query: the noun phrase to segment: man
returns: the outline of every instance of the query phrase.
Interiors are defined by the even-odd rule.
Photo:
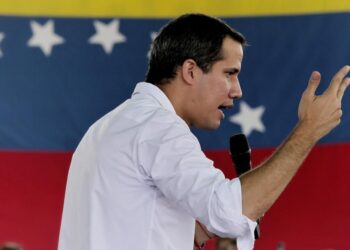
[[[0,245],[0,250],[23,250],[23,249],[19,244],[12,242],[7,242]]]
[[[239,178],[228,180],[202,152],[198,141],[190,130],[191,126],[206,129],[217,129],[224,118],[222,109],[234,107],[233,101],[241,97],[242,93],[238,78],[243,57],[244,37],[218,19],[198,14],[192,14],[179,17],[165,26],[153,43],[146,82],[137,84],[132,97],[92,125],[83,138],[73,156],[68,178],[60,236],[59,249],[83,249],[161,250],[168,249],[180,250],[193,249],[196,219],[206,226],[206,230],[220,237],[236,238],[238,249],[253,249],[255,221],[264,214],[275,201],[292,178],[306,156],[318,140],[339,124],[341,115],[341,100],[350,79],[345,77],[350,69],[347,65],[336,74],[327,91],[321,96],[314,96],[321,74],[313,71],[309,84],[302,97],[299,108],[299,122],[288,138],[264,164]]]
[[[237,250],[236,241],[233,239],[225,238],[221,238],[217,240],[216,245],[216,250]]]

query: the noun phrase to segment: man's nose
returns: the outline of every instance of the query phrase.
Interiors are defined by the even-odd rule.
[[[243,93],[242,92],[241,85],[240,87],[240,83],[238,80],[234,82],[231,87],[230,92],[230,98],[234,99],[235,100],[241,98]]]

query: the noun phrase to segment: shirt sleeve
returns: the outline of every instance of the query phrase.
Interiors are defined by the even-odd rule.
[[[242,202],[241,185],[238,178],[232,180],[226,179],[221,171],[213,166],[213,162],[204,155],[196,138],[190,131],[176,126],[171,126],[162,128],[156,128],[157,134],[148,134],[148,138],[140,143],[138,154],[139,163],[143,170],[152,180],[154,184],[163,194],[169,201],[174,203],[186,211],[202,223],[207,226],[208,230],[221,237],[237,238],[238,249],[248,250],[253,249],[254,243],[254,230],[256,226],[256,222],[254,222],[242,214]]]

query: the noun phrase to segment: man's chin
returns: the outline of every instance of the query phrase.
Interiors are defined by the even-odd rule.
[[[215,130],[219,128],[221,124],[221,121],[217,121],[215,122],[208,123],[206,124],[201,124],[194,127],[205,130]]]

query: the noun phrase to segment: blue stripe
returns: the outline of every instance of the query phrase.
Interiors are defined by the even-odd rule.
[[[83,134],[94,121],[130,96],[136,82],[143,80],[147,65],[146,55],[150,42],[150,31],[156,31],[169,20],[161,19],[120,19],[120,32],[127,37],[127,42],[115,45],[112,54],[106,55],[101,46],[88,44],[88,40],[95,32],[92,19],[55,18],[55,32],[65,39],[65,43],[54,47],[50,57],[45,57],[40,49],[28,47],[27,43],[31,36],[30,21],[35,20],[43,25],[48,19],[42,18],[26,18],[0,17],[0,32],[5,32],[5,39],[0,43],[0,47],[4,54],[0,61],[0,149],[58,150],[71,150],[75,148]],[[228,18],[227,22],[245,35],[251,45],[245,51],[245,57],[240,78],[244,94],[243,100],[253,107],[264,105],[266,110],[263,116],[266,132],[262,133],[255,131],[249,137],[252,146],[257,148],[277,146],[294,126],[297,121],[297,109],[300,96],[306,86],[310,72],[316,69],[321,72],[324,80],[321,89],[326,87],[331,77],[342,65],[350,63],[350,14],[316,15],[249,18]],[[222,149],[227,147],[228,138],[231,134],[240,132],[240,126],[231,123],[226,119],[219,130],[211,132],[195,131],[205,149]],[[328,143],[350,141],[350,97],[348,93],[344,97],[344,115],[341,125],[321,142]],[[226,117],[238,112],[239,104],[234,109],[226,113]],[[110,19],[100,20],[108,23]]]

